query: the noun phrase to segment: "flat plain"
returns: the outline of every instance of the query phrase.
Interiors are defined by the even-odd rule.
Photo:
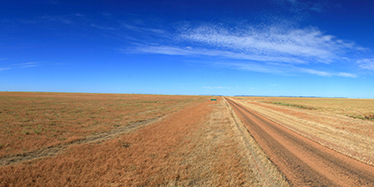
[[[165,115],[179,110],[187,105],[195,104],[201,101],[202,97],[184,96],[135,95],[127,94],[96,94],[52,93],[40,93],[2,92],[0,95],[0,122],[1,126],[0,147],[0,157],[10,155],[16,155],[46,147],[55,146],[60,144],[69,143],[83,139],[87,136],[109,131],[115,128],[121,127],[135,122],[139,122],[161,117]]]
[[[370,165],[374,165],[374,136],[374,122],[371,117],[374,111],[374,99],[358,99],[336,98],[323,98],[271,97],[238,97],[237,100],[242,102],[243,104],[269,119],[282,125],[302,135],[327,147],[343,154],[354,158]]]
[[[374,120],[374,99],[362,99],[340,98],[311,98],[289,97],[254,97],[250,100],[255,100],[260,102],[293,107],[304,109],[321,111],[322,112],[332,113],[339,114],[354,118],[366,120]]]
[[[282,174],[274,167],[251,137],[235,120],[225,100],[219,97],[191,96],[109,94],[59,93],[33,93],[5,92],[0,94],[1,107],[0,120],[1,127],[0,186],[190,186],[289,186]],[[217,102],[211,102],[209,98],[217,98]]]
[[[371,155],[361,150],[360,152],[351,149],[359,147],[354,145],[345,148],[346,144],[358,143],[355,141],[361,141],[362,145],[366,144],[369,149],[370,144],[359,139],[355,134],[351,133],[347,136],[341,132],[334,130],[329,124],[328,116],[323,116],[317,113],[306,113],[286,110],[287,107],[296,107],[285,103],[275,108],[260,103],[242,102],[238,100],[228,99],[229,103],[233,108],[256,141],[270,159],[282,172],[292,186],[374,186],[374,167],[368,163],[362,163],[370,160]],[[294,114],[303,114],[314,119],[324,117],[323,121],[319,122],[298,118]],[[297,106],[297,110],[312,110],[304,106]],[[336,138],[340,138],[340,142],[333,142]]]
[[[182,186],[284,186],[295,185],[285,170],[274,162],[272,154],[266,155],[266,147],[257,141],[249,126],[240,118],[230,105],[231,100],[239,104],[244,110],[248,110],[276,124],[328,149],[357,160],[370,166],[374,166],[374,122],[371,117],[374,110],[374,100],[335,98],[295,98],[273,97],[234,97],[154,95],[117,94],[59,93],[13,92],[0,92],[0,180],[0,186]],[[294,176],[302,176],[295,171]],[[212,98],[218,99],[213,103]]]

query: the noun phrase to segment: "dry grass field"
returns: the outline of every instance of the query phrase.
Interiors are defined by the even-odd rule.
[[[274,104],[293,107],[304,109],[313,110],[317,110],[319,111],[332,113],[345,115],[354,118],[366,120],[374,120],[374,99],[360,99],[338,98],[306,98],[284,97],[255,97],[250,100],[255,100],[261,102]]]
[[[2,143],[0,161],[0,186],[289,186],[283,176],[265,155],[231,111],[223,99],[217,97],[218,101],[213,103],[208,100],[212,97],[188,96],[130,95],[118,94],[78,94],[56,93],[0,93],[1,109],[0,117],[1,123],[0,139]]]
[[[366,99],[325,98],[296,98],[274,97],[235,97],[234,99],[242,103],[254,111],[277,123],[282,125],[306,137],[327,147],[368,164],[374,165],[374,123],[373,119],[374,105],[374,100]]]
[[[69,143],[83,139],[88,135],[93,135],[136,122],[157,118],[179,110],[188,105],[196,104],[204,100],[204,97],[188,96],[169,96],[147,95],[107,94],[41,93],[2,92],[0,94],[0,157],[10,155],[21,154],[46,147]]]

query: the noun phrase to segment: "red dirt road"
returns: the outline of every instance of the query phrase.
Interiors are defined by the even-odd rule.
[[[374,167],[363,163],[329,149],[288,129],[265,118],[259,115],[247,108],[227,98],[226,99],[253,137],[270,159],[284,174],[291,185],[296,186],[374,186]]]

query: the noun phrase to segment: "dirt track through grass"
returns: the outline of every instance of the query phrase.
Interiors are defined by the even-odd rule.
[[[236,99],[234,100],[250,108],[265,117],[297,133],[331,149],[356,159],[368,164],[374,166],[374,140],[374,122],[367,120],[353,119],[349,117],[337,114],[326,113],[319,111],[300,109],[292,107],[272,105],[273,104],[260,103],[248,100],[240,100]]]
[[[237,136],[242,138],[242,145],[246,147],[243,149],[247,152],[247,156],[251,162],[251,167],[254,172],[254,177],[257,180],[254,186],[266,186],[270,187],[289,186],[281,172],[277,169],[275,165],[269,160],[267,156],[260,147],[249,132],[245,125],[225,99],[225,102],[228,108],[235,123],[237,131],[239,132]]]
[[[368,165],[338,153],[306,138],[253,112],[249,109],[229,100],[230,105],[232,106],[254,137],[271,159],[286,175],[293,185],[298,186],[374,186],[374,167]]]
[[[46,186],[269,186],[273,185],[280,186],[288,186],[280,174],[279,181],[271,183],[264,183],[249,153],[249,147],[244,142],[243,137],[235,123],[228,108],[220,98],[217,105],[211,106],[209,102],[187,107],[152,123],[127,133],[107,135],[100,137],[91,137],[96,143],[88,142],[69,146],[62,152],[53,156],[21,162],[16,164],[1,166],[0,173],[6,173],[0,176],[0,185],[29,186],[41,185]],[[100,141],[102,137],[104,141]]]

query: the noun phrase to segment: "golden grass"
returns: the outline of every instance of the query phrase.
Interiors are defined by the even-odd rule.
[[[245,99],[267,103],[299,108],[304,109],[315,110],[332,113],[345,115],[354,118],[366,120],[374,120],[374,99],[360,99],[338,98],[308,98],[286,97],[249,97],[247,98],[243,97],[239,99]]]
[[[3,154],[9,157],[12,154],[64,143],[87,137],[95,133],[108,132],[119,126],[125,126],[131,123],[159,117],[168,114],[164,117],[147,126],[95,142],[70,144],[55,156],[49,157],[44,157],[15,164],[0,167],[0,186],[192,186],[287,186],[287,183],[261,151],[248,133],[243,136],[223,101],[219,99],[213,107],[208,97],[182,96],[135,95],[115,94],[78,94],[56,93],[0,93],[1,115],[8,116],[0,119],[7,124],[0,127],[11,132],[4,136],[8,132],[1,134],[0,140],[6,142],[8,138],[15,142],[9,142],[7,146],[0,148]],[[264,169],[258,171],[259,165],[254,164],[254,158],[260,158],[260,168],[268,168],[269,175],[264,178]],[[37,129],[40,124],[42,128],[39,133],[33,132],[25,133],[21,130]],[[49,128],[58,129],[53,132],[56,136],[50,136]],[[17,143],[21,144],[21,149],[17,147]],[[26,146],[31,146],[26,150],[22,149]],[[91,121],[98,120],[97,124]]]
[[[255,180],[250,166],[251,162],[246,156],[242,146],[242,142],[238,139],[234,124],[227,110],[223,104],[222,100],[219,99],[214,106],[210,106],[212,112],[204,117],[204,121],[197,126],[186,136],[181,145],[173,154],[173,157],[177,158],[178,162],[184,169],[177,172],[179,180],[175,181],[171,181],[167,184],[171,186],[253,186]]]
[[[292,130],[297,133],[302,135],[327,147],[341,153],[354,158],[370,165],[374,165],[374,135],[374,122],[371,120],[364,120],[350,117],[348,114],[359,111],[363,113],[369,112],[372,108],[373,100],[320,98],[293,98],[251,97],[243,97],[241,98],[234,98],[252,110],[275,122],[284,126]],[[314,107],[315,109],[308,109],[297,106]],[[272,102],[280,102],[285,104],[275,104]]]
[[[134,122],[142,121],[162,116],[179,110],[188,105],[196,104],[206,99],[205,97],[191,96],[173,96],[151,95],[113,94],[95,94],[73,93],[42,93],[0,92],[0,157],[8,155],[20,154],[42,148],[75,141],[84,138],[85,136],[108,131],[114,128],[127,125]]]
[[[155,124],[151,125],[132,133],[98,144],[88,144],[74,145],[67,149],[65,153],[60,154],[55,157],[46,157],[42,159],[26,162],[16,165],[9,165],[0,168],[0,173],[5,174],[0,176],[0,186],[6,185],[23,186],[37,185],[48,186],[153,186],[166,184],[170,181],[182,180],[177,171],[184,171],[186,166],[177,162],[179,158],[174,157],[172,153],[181,146],[184,138],[189,132],[194,130],[196,126],[209,111],[209,107],[200,105],[199,106],[189,107],[177,113],[171,114],[171,117]]]
[[[0,182],[0,186],[36,186],[40,185],[45,186],[262,186],[257,184],[252,171],[252,160],[247,157],[246,150],[229,112],[223,103],[211,107],[209,101],[195,106],[191,105],[170,115],[164,120],[145,127],[136,131],[105,142],[93,144],[85,144],[70,146],[65,152],[53,157],[46,157],[42,159],[25,162],[17,165],[11,165],[0,167]]]

